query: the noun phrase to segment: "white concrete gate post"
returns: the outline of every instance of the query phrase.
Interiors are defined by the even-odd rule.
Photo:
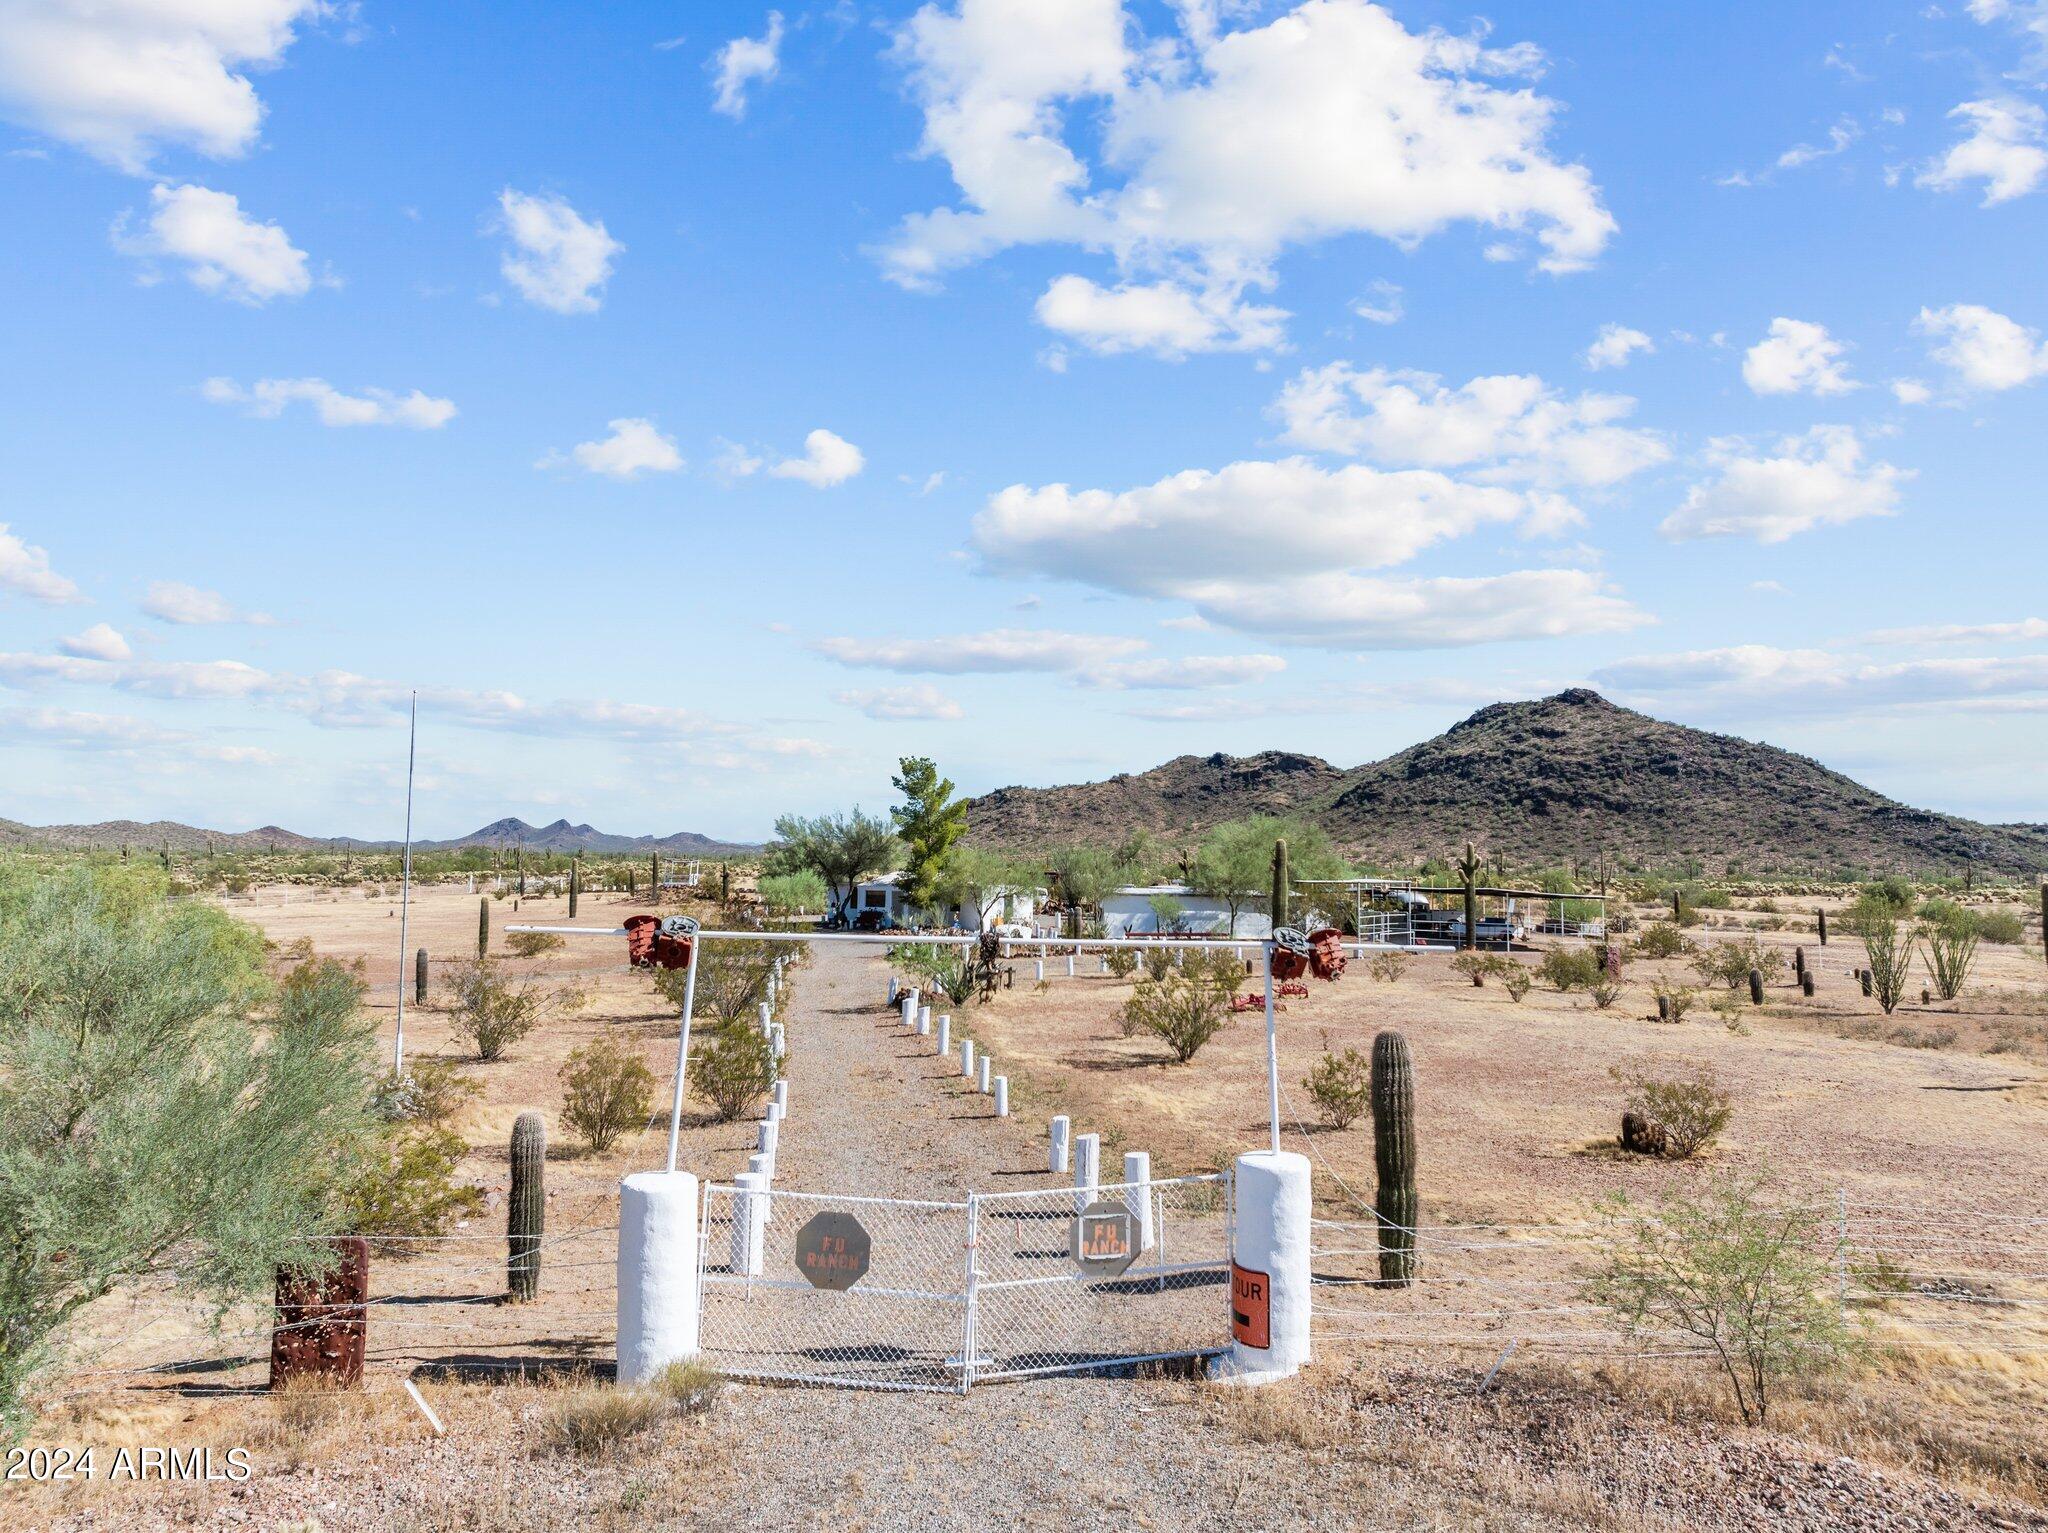
[[[1212,1361],[1211,1377],[1222,1383],[1263,1384],[1291,1377],[1309,1360],[1311,1304],[1311,1177],[1309,1160],[1300,1153],[1268,1150],[1240,1155],[1234,1169],[1234,1224],[1230,1301],[1232,1336],[1230,1350]]]
[[[647,1383],[671,1363],[693,1360],[699,1353],[699,1296],[697,1279],[699,1190],[696,1176],[685,1172],[645,1172],[628,1175],[620,1186],[620,1232],[617,1255],[616,1302],[617,1378],[621,1384]]]

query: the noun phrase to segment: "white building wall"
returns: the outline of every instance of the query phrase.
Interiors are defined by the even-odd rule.
[[[1263,939],[1272,929],[1262,896],[1247,899],[1239,908],[1235,931],[1230,930],[1230,909],[1226,902],[1199,894],[1181,885],[1117,889],[1103,900],[1104,933],[1111,937],[1153,935],[1163,930],[1150,901],[1156,898],[1171,899],[1183,908],[1176,927],[1165,928],[1191,934],[1235,936],[1248,940]]]

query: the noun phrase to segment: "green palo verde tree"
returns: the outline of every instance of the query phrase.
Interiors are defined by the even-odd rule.
[[[967,829],[966,803],[954,799],[954,782],[941,776],[933,760],[921,757],[905,757],[899,761],[899,772],[891,781],[907,802],[890,812],[905,851],[906,896],[913,910],[930,910],[938,903],[945,860]]]
[[[887,821],[867,816],[856,806],[850,814],[809,817],[786,814],[775,822],[776,841],[767,850],[762,869],[764,877],[812,869],[822,878],[835,905],[851,896],[854,886],[870,875],[894,869],[902,849]]]
[[[1288,882],[1343,877],[1349,870],[1323,830],[1309,822],[1283,817],[1259,816],[1216,825],[1204,836],[1193,857],[1191,882],[1198,893],[1223,903],[1229,908],[1233,935],[1242,905],[1264,898],[1270,904],[1276,897],[1277,873]],[[1276,861],[1276,847],[1285,843],[1284,867]],[[1292,912],[1282,909],[1279,920],[1284,923]]]
[[[371,1063],[355,985],[316,980],[273,991],[263,972],[260,936],[204,903],[169,904],[160,875],[107,867],[41,876],[18,867],[0,868],[0,1421],[15,1432],[26,1422],[26,1390],[58,1350],[66,1324],[86,1306],[127,1282],[163,1276],[220,1304],[269,1291],[280,1262],[319,1268],[324,1258],[306,1239],[342,1227],[331,1168],[354,1161],[378,1130],[369,1110]]]

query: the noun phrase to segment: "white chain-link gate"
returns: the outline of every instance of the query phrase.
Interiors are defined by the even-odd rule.
[[[1218,1173],[1136,1183],[971,1195],[960,1203],[811,1194],[706,1185],[700,1232],[700,1346],[705,1361],[728,1375],[860,1388],[963,1392],[976,1381],[1084,1371],[1220,1352],[1227,1337],[1231,1197],[1229,1176]],[[1077,1258],[1077,1214],[1106,1205],[1127,1218],[1111,1221],[1130,1236],[1129,1264],[1111,1273]]]

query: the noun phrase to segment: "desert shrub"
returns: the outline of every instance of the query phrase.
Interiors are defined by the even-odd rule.
[[[1637,1207],[1620,1194],[1607,1202],[1599,1265],[1584,1282],[1584,1294],[1630,1336],[1678,1332],[1705,1345],[1729,1380],[1744,1421],[1764,1425],[1773,1395],[1783,1384],[1819,1375],[1856,1355],[1862,1338],[1828,1289],[1839,1246],[1824,1209],[1766,1203],[1764,1180],[1728,1177],[1694,1193],[1676,1195],[1651,1208]]]
[[[1142,964],[1148,979],[1154,982],[1163,981],[1167,975],[1175,969],[1174,950],[1163,947],[1149,947],[1142,950]]]
[[[900,944],[889,949],[892,959],[918,977],[923,987],[943,992],[955,1006],[964,1006],[974,997],[978,985],[977,957],[964,947],[944,947],[932,944]]]
[[[562,1120],[582,1137],[593,1154],[603,1154],[626,1132],[645,1123],[650,1113],[656,1078],[634,1050],[612,1039],[601,1037],[569,1054],[561,1073],[565,1089]]]
[[[1161,978],[1140,982],[1122,1010],[1132,1033],[1149,1032],[1160,1038],[1173,1053],[1177,1062],[1186,1063],[1229,1021],[1232,990],[1217,982],[1206,966],[1191,964],[1185,969],[1171,969]]]
[[[1538,970],[1539,976],[1561,993],[1588,986],[1598,981],[1604,973],[1601,955],[1587,948],[1554,948],[1545,953]]]
[[[1368,1108],[1370,1096],[1370,1057],[1347,1047],[1341,1055],[1326,1050],[1302,1083],[1314,1102],[1323,1121],[1334,1130],[1345,1130]]]
[[[467,1147],[462,1137],[446,1127],[416,1124],[396,1126],[354,1156],[337,1175],[343,1229],[366,1237],[385,1254],[412,1255],[411,1240],[442,1234],[455,1220],[481,1212],[485,1202],[482,1187],[458,1182],[455,1174]]]
[[[669,1400],[685,1415],[703,1414],[714,1405],[724,1386],[724,1380],[717,1370],[697,1361],[671,1363],[649,1382],[649,1388]]]
[[[1873,993],[1885,1015],[1890,1015],[1904,998],[1916,945],[1910,932],[1902,932],[1894,905],[1885,899],[1865,895],[1842,924],[1864,942]]]
[[[1732,1100],[1711,1066],[1696,1066],[1690,1073],[1666,1077],[1652,1073],[1656,1067],[1646,1062],[1613,1067],[1609,1074],[1627,1089],[1623,1107],[1663,1127],[1667,1137],[1666,1154],[1675,1159],[1688,1159],[1712,1145],[1732,1117]]]
[[[454,1060],[414,1059],[402,1073],[387,1073],[375,1086],[370,1104],[378,1117],[388,1122],[443,1126],[462,1105],[480,1093],[481,1084],[463,1075]]]
[[[1611,1008],[1619,998],[1621,991],[1620,982],[1609,978],[1603,975],[1587,986],[1589,995],[1597,1009],[1603,1010]]]
[[[470,1042],[479,1060],[493,1061],[539,1026],[549,1004],[546,992],[532,983],[515,981],[500,972],[492,959],[468,960],[451,966],[448,1005],[451,1031]]]
[[[1635,940],[1634,947],[1639,956],[1655,959],[1667,959],[1680,956],[1687,951],[1689,944],[1679,927],[1669,922],[1659,921],[1646,926]]]
[[[1923,929],[1925,948],[1924,961],[1935,995],[1945,1002],[1958,997],[1967,981],[1975,957],[1980,935],[1976,920],[1971,914],[1957,907],[1951,907],[1951,912],[1927,923]]]
[[[1497,964],[1494,956],[1468,951],[1458,953],[1450,962],[1451,969],[1473,981],[1477,985],[1482,985],[1487,974],[1497,972]]]
[[[1733,908],[1733,899],[1728,891],[1717,888],[1708,888],[1694,885],[1687,888],[1681,896],[1682,904],[1700,909],[1727,910]]]
[[[1901,919],[1914,909],[1915,893],[1912,883],[1899,875],[1891,875],[1863,885],[1857,902],[1859,908],[1886,909],[1894,920]]]
[[[46,873],[19,863],[0,864],[0,1319],[0,1437],[26,1425],[26,1390],[53,1361],[67,1326],[79,1311],[123,1284],[156,1278],[219,1302],[269,1293],[279,1263],[308,1259],[304,1238],[340,1228],[329,1171],[378,1135],[369,1104],[373,1072],[357,974],[332,960],[312,966],[272,998],[259,935],[206,903],[169,903],[161,872],[116,864]]]
[[[1411,961],[1408,955],[1400,952],[1387,952],[1375,956],[1368,969],[1374,981],[1395,982],[1401,979]]]
[[[1953,1047],[1959,1036],[1957,1029],[1951,1026],[1937,1026],[1924,1029],[1908,1025],[1894,1028],[1887,1037],[1889,1042],[1905,1047],[1933,1050],[1943,1050]]]
[[[1502,960],[1496,972],[1500,975],[1503,987],[1514,1002],[1520,1003],[1531,988],[1533,981],[1530,971],[1520,964],[1509,960]]]
[[[1747,985],[1751,970],[1759,971],[1767,983],[1775,981],[1784,972],[1786,960],[1782,950],[1764,945],[1754,935],[1704,945],[1693,955],[1692,964],[1703,985],[1721,984],[1731,989]]]
[[[829,896],[825,881],[814,869],[804,869],[794,872],[764,876],[758,882],[757,891],[763,905],[776,914],[786,914],[824,910]]]
[[[512,955],[523,958],[534,958],[548,952],[560,949],[566,944],[561,934],[531,931],[508,932],[504,939],[504,947]]]
[[[1109,972],[1119,979],[1128,978],[1137,971],[1139,960],[1137,952],[1128,948],[1110,949],[1106,954],[1106,961]]]
[[[694,1050],[689,1063],[689,1081],[698,1093],[711,1103],[719,1122],[730,1122],[748,1116],[772,1087],[777,1076],[770,1040],[749,1023],[737,1021],[713,1026],[705,1046]]]
[[[708,1014],[724,1025],[754,1018],[759,1004],[766,999],[768,981],[782,944],[754,938],[699,944],[696,954],[695,1002],[698,1015]],[[656,970],[657,989],[672,1005],[681,1008],[687,984],[687,970]],[[909,945],[897,951],[920,955],[934,951],[926,945]],[[788,994],[789,971],[786,964],[781,994]],[[912,960],[904,959],[906,967],[913,966]]]
[[[2013,945],[2021,942],[2024,932],[2024,921],[2018,913],[2006,909],[1980,912],[1976,918],[1977,931],[1983,941],[1997,945]]]

